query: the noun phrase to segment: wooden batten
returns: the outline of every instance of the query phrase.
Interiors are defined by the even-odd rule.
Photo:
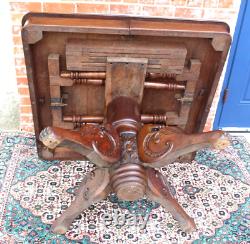
[[[37,139],[41,130],[47,126],[54,126],[66,129],[80,128],[81,122],[68,121],[72,116],[86,118],[99,118],[98,123],[105,122],[106,107],[117,94],[123,95],[134,94],[134,98],[140,105],[141,119],[144,115],[145,122],[162,120],[165,124],[177,126],[189,133],[193,133],[202,130],[210,107],[231,40],[227,24],[219,22],[178,20],[173,20],[154,18],[143,18],[119,16],[76,15],[31,13],[24,16],[22,32],[25,56],[28,65],[27,72],[31,94],[36,135]],[[76,154],[57,149],[54,153],[43,153],[44,148],[38,145],[39,155],[45,154],[47,158],[66,158]],[[124,71],[121,67],[119,75],[114,72],[121,63],[126,64],[134,72],[137,81],[130,79],[129,75],[133,73]],[[143,66],[141,72],[137,72],[141,64]],[[68,118],[67,122],[64,118]]]

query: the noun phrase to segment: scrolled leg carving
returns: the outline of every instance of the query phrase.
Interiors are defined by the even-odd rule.
[[[76,195],[75,200],[71,204],[68,209],[65,210],[60,217],[56,219],[51,228],[54,233],[59,234],[65,234],[74,220],[83,210],[88,208],[91,205],[106,198],[110,192],[109,181],[109,169],[102,169],[98,168],[85,177],[80,185]]]
[[[177,127],[169,126],[163,128],[159,128],[154,125],[144,125],[139,133],[138,138],[138,142],[139,158],[143,161],[145,166],[150,167],[162,167],[172,162],[182,155],[196,151],[205,147],[218,144],[220,138],[222,137],[223,133],[222,131],[214,131],[202,133],[192,134],[187,134]]]
[[[154,201],[159,203],[168,210],[179,223],[182,230],[186,232],[191,232],[195,230],[196,226],[194,221],[183,209],[179,204],[176,199],[172,196],[170,190],[169,190],[163,175],[159,172],[153,169],[147,169],[148,183],[148,187],[146,193],[149,198]]]
[[[71,149],[85,156],[90,160],[97,165],[101,167],[107,167],[111,166],[114,162],[118,161],[120,157],[120,148],[119,135],[111,126],[107,125],[103,127],[92,125],[84,125],[81,129],[77,131],[73,131],[65,129],[54,127],[48,127],[41,131],[39,139],[43,142],[44,145],[51,149],[55,149],[57,147],[66,147]]]

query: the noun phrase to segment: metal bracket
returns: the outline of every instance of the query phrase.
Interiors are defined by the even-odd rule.
[[[67,106],[67,104],[63,102],[63,97],[59,98],[51,98],[50,101],[50,105],[52,109],[57,109],[62,107]]]
[[[193,101],[193,96],[185,96],[181,98],[177,98],[177,100],[181,102],[183,105],[183,103],[187,103],[191,104]]]

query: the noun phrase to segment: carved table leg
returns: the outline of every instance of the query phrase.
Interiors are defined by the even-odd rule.
[[[109,169],[102,169],[98,168],[85,177],[80,185],[78,190],[76,194],[76,198],[60,217],[56,219],[52,226],[52,231],[58,234],[62,234],[66,233],[74,219],[85,209],[86,209],[91,205],[107,197],[110,192],[109,181]]]
[[[166,178],[159,172],[153,169],[147,169],[148,181],[148,188],[146,193],[149,198],[154,201],[159,203],[168,210],[179,223],[182,230],[186,232],[190,232],[195,230],[196,226],[194,220],[189,216],[187,214],[179,204],[176,199],[172,196],[167,184],[166,183]]]
[[[54,127],[47,127],[41,131],[39,138],[45,146],[52,150],[58,147],[65,147],[77,152],[85,156],[91,161],[100,167],[109,167],[120,158],[120,148],[119,135],[113,128],[108,125],[105,127],[101,127],[93,125],[85,125],[78,131],[74,131],[66,129]]]
[[[84,210],[94,203],[103,199],[109,194],[111,187],[121,200],[136,200],[142,197],[145,192],[150,199],[159,203],[168,210],[179,223],[182,229],[188,233],[196,229],[195,222],[183,209],[172,195],[165,177],[153,168],[162,167],[172,162],[181,156],[205,147],[213,145],[219,147],[223,147],[227,141],[219,141],[224,132],[216,131],[204,133],[188,134],[174,126],[167,126],[163,128],[156,125],[144,125],[141,129],[141,117],[140,113],[143,96],[144,82],[147,68],[148,60],[143,58],[137,59],[133,58],[107,57],[107,71],[105,85],[105,117],[103,121],[104,125],[95,125],[87,124],[76,131],[53,127],[47,127],[40,134],[40,139],[44,145],[53,150],[59,147],[65,147],[77,152],[85,156],[91,161],[100,167],[86,177],[81,184],[74,200],[69,207],[60,217],[56,219],[52,226],[52,231],[59,234],[64,234],[69,228],[74,219]]]
[[[138,137],[138,147],[140,159],[144,162],[144,166],[149,167],[156,168],[163,167],[172,162],[181,156],[198,150],[209,146],[222,147],[227,145],[224,138],[222,144],[220,141],[223,135],[223,131],[213,131],[201,133],[191,134],[187,134],[175,127],[171,126],[167,126],[163,128],[158,128],[154,125],[144,125],[140,131]]]

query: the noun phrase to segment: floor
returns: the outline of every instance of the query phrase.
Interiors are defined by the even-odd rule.
[[[242,133],[244,132],[240,133],[230,133],[231,135],[236,136],[244,136],[248,142],[249,144],[250,142],[250,132],[246,133]]]
[[[76,187],[83,179],[86,174],[93,170],[93,164],[82,161],[49,161],[38,159],[37,154],[34,135],[22,133],[0,132],[0,183],[2,203],[0,205],[0,243],[97,243],[155,244],[190,243],[249,243],[250,231],[249,225],[250,217],[249,209],[250,203],[250,187],[249,183],[250,173],[250,146],[242,136],[229,136],[230,146],[223,150],[199,150],[193,163],[173,163],[160,170],[167,178],[168,186],[174,196],[189,215],[194,219],[198,230],[191,233],[182,232],[180,227],[168,211],[149,199],[145,198],[132,202],[121,201],[113,193],[106,199],[92,206],[79,215],[65,235],[55,235],[50,230],[50,225],[59,214],[66,209],[72,200]]]

